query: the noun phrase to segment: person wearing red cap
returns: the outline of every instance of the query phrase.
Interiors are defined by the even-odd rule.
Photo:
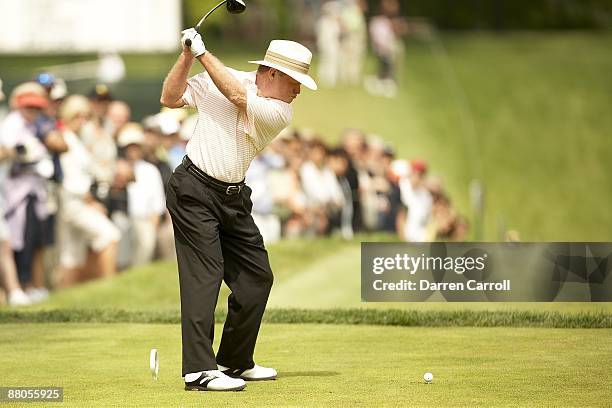
[[[28,293],[33,300],[41,300],[48,296],[48,292],[44,287],[43,248],[53,243],[53,235],[48,229],[47,220],[49,216],[49,210],[47,206],[47,181],[53,174],[53,164],[46,146],[36,135],[36,119],[49,104],[46,91],[41,85],[33,82],[27,82],[16,87],[11,94],[10,105],[13,110],[9,113],[0,126],[0,146],[15,150],[17,154],[12,164],[9,177],[2,183],[6,200],[5,215],[10,232],[11,242],[20,281],[30,286]]]
[[[19,283],[10,240],[10,232],[4,217],[5,211],[3,196],[0,193],[0,282],[8,295],[7,300],[9,306],[26,306],[31,304],[30,299],[24,291]],[[16,154],[15,149],[11,149],[0,146],[0,166],[14,158]],[[0,170],[0,185],[4,184],[4,171]],[[3,99],[0,93],[0,101]]]
[[[425,179],[427,172],[427,163],[421,159],[415,159],[410,162],[409,173],[406,177],[401,178],[399,184],[402,202],[406,207],[408,211],[407,217],[403,229],[403,234],[404,240],[412,242],[422,242],[427,241],[427,228],[431,215],[433,201],[430,193],[425,186]]]

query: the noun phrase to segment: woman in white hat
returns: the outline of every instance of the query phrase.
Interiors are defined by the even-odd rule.
[[[308,75],[312,54],[305,46],[292,41],[272,40],[263,60],[249,62],[259,65],[257,72],[243,72],[227,68],[207,50],[200,35],[193,29],[183,30],[183,51],[164,82],[160,103],[174,109],[187,105],[198,109],[198,122],[186,148],[187,154],[168,183],[167,204],[174,226],[181,293],[183,356],[182,372],[187,390],[242,390],[246,380],[276,379],[276,369],[255,365],[253,355],[257,336],[273,280],[273,276],[261,235],[251,216],[250,188],[243,183],[250,162],[291,122],[292,112],[291,103],[300,92],[301,85],[316,91],[316,82]],[[228,315],[216,358],[212,347],[215,307],[222,280],[226,282],[232,292],[228,299]],[[198,59],[207,72],[186,79],[194,60]],[[186,39],[191,41],[191,47],[184,46]]]
[[[120,238],[120,232],[108,217],[104,206],[94,198],[90,191],[93,181],[93,157],[78,135],[80,131],[92,114],[91,107],[87,98],[81,95],[70,95],[59,108],[59,117],[63,124],[63,136],[69,148],[60,158],[64,176],[62,182],[62,208],[60,214],[60,286],[69,286],[77,282],[95,278],[113,276],[116,272],[117,245]],[[91,269],[85,269],[88,250],[91,250]]]

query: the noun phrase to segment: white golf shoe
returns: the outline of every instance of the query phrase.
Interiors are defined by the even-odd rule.
[[[253,368],[249,369],[234,369],[218,365],[219,370],[231,377],[238,378],[248,381],[254,381],[275,380],[277,376],[277,371],[273,368],[258,366],[256,363]]]
[[[185,381],[185,391],[238,391],[243,390],[246,386],[245,381],[239,378],[233,378],[225,374],[218,370],[211,370],[207,371],[203,371],[197,379],[189,382]]]

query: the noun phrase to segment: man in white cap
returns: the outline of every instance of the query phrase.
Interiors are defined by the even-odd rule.
[[[170,179],[167,194],[167,204],[173,223],[178,262],[181,299],[183,355],[183,372],[186,390],[206,390],[227,391],[244,389],[245,381],[276,379],[276,369],[255,365],[253,356],[256,340],[273,279],[267,253],[260,233],[251,216],[250,188],[243,183],[250,162],[291,122],[292,110],[290,104],[300,92],[301,84],[316,91],[316,83],[308,74],[312,53],[299,43],[282,40],[272,40],[263,60],[250,62],[259,65],[257,72],[242,72],[228,68],[207,50],[200,35],[194,28],[182,32],[183,51],[164,82],[160,103],[171,108],[190,106],[198,109],[198,123],[186,148],[187,154]],[[214,312],[222,279],[232,291],[228,299],[228,312],[217,356],[213,353]],[[187,80],[194,59],[198,59],[206,71]],[[191,47],[184,46],[187,39],[191,41]]]

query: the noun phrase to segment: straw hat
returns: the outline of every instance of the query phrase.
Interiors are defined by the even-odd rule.
[[[248,61],[250,63],[267,66],[278,70],[288,75],[311,90],[317,90],[317,85],[313,79],[308,74],[312,58],[312,54],[310,50],[297,42],[285,40],[273,40],[270,44],[263,60],[253,61]]]

